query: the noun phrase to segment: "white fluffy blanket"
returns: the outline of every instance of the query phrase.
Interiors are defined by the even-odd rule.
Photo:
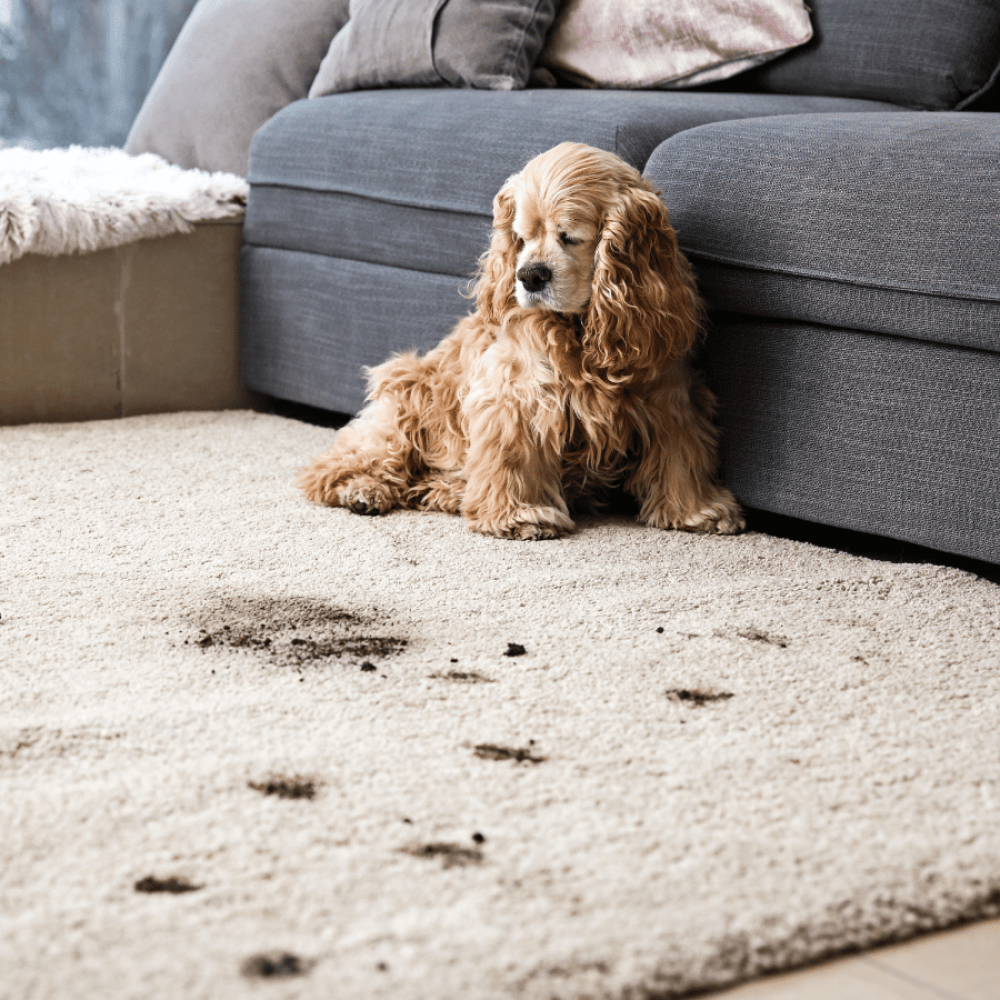
[[[31,252],[50,256],[107,249],[142,239],[191,231],[194,223],[240,216],[244,212],[249,187],[243,178],[230,174],[181,169],[152,154],[132,156],[119,149],[75,147],[35,151],[21,148],[0,149],[0,266]]]

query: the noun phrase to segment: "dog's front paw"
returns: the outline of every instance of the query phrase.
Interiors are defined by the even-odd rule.
[[[427,479],[419,482],[408,490],[406,496],[408,505],[420,510],[437,511],[453,514],[459,514],[464,496],[465,482],[457,478],[439,478],[437,479]]]
[[[567,514],[553,507],[522,506],[508,513],[490,519],[480,518],[469,518],[469,527],[475,531],[500,538],[522,540],[536,540],[556,538],[573,530],[574,524]]]
[[[657,528],[682,530],[691,532],[721,534],[736,534],[745,530],[745,521],[740,506],[730,492],[720,488],[710,497],[698,504],[686,509],[679,509],[676,505],[661,504],[642,520],[646,523]]]

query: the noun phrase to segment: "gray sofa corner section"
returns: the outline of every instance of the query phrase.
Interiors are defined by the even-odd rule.
[[[724,472],[728,485],[751,507],[900,539],[975,558],[1000,563],[1000,279],[995,248],[1000,244],[1000,114],[906,113],[885,115],[798,116],[713,124],[678,134],[656,149],[645,172],[660,187],[714,317],[704,354],[725,430]]]

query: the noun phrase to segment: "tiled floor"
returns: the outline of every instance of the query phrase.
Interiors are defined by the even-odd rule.
[[[1000,1000],[1000,920],[991,920],[819,965],[812,968],[774,976],[710,995],[712,1000]]]

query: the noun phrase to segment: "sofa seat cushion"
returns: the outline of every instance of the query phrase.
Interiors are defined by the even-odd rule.
[[[682,130],[721,120],[801,113],[830,113],[842,110],[891,112],[893,104],[831,98],[715,93],[629,92],[551,89],[510,92],[426,89],[350,93],[295,103],[282,111],[257,133],[250,151],[251,196],[244,237],[249,244],[468,277],[487,242],[494,196],[507,177],[535,155],[562,141],[579,141],[614,151],[640,170],[660,142]]]
[[[906,112],[892,115],[805,115],[711,124],[676,135],[654,151],[645,174],[662,189],[682,247],[696,265],[702,288],[712,307],[746,314],[818,323],[1000,352],[1000,275],[996,265],[1000,234],[1000,114]]]

